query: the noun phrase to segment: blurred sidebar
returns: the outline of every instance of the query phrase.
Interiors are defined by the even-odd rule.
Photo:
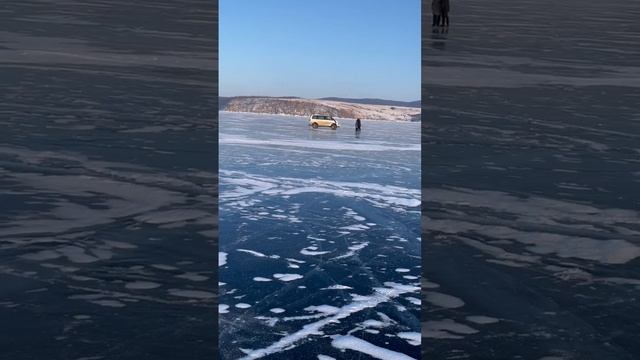
[[[638,205],[640,138],[640,10],[634,2],[618,0],[603,2],[527,0],[451,1],[450,26],[431,28],[431,2],[423,2],[422,152],[423,170],[423,305],[422,328],[424,357],[435,359],[640,359],[640,302],[640,234]]]
[[[0,359],[215,359],[217,338],[216,290],[217,286],[217,1],[3,1],[0,12],[0,77],[2,84],[0,112],[0,290]]]

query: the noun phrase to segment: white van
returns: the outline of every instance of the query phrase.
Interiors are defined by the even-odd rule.
[[[313,127],[315,129],[321,126],[325,127],[329,127],[334,130],[335,130],[340,126],[338,123],[332,116],[328,115],[327,115],[314,114],[310,116],[309,121],[309,125]]]

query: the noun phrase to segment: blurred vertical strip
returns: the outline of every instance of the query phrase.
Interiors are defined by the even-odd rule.
[[[422,343],[425,357],[432,359],[640,359],[640,304],[640,238],[638,197],[640,140],[640,9],[627,0],[599,2],[536,0],[451,0],[450,27],[431,26],[431,2],[423,2],[422,157],[423,234],[422,251],[423,273]]]
[[[217,359],[217,284],[218,18],[217,0],[53,1],[3,1],[0,11],[0,255],[0,359]]]

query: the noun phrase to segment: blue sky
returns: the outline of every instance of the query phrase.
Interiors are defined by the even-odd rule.
[[[271,96],[294,96],[313,98],[333,96],[356,98],[378,98],[409,101],[420,99],[420,1],[414,0],[219,0],[219,75],[221,96],[256,95]]]

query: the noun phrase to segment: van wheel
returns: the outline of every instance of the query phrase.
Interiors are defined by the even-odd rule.
[[[337,125],[336,124],[332,124],[331,127],[332,130],[336,130],[337,129]]]
[[[312,128],[317,129],[318,128],[318,124],[314,122],[312,125]]]

